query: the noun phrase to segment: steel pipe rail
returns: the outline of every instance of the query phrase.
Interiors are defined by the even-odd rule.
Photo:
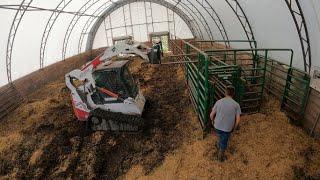
[[[227,40],[229,39],[226,31],[220,17],[213,7],[211,5],[207,0],[205,0],[201,2],[199,0],[195,0],[208,14],[214,23],[217,27],[223,40],[226,40],[225,45],[228,47],[230,47],[230,45],[228,41]],[[214,39],[212,33],[212,31],[208,24],[208,22],[206,19],[195,5],[188,0],[187,1],[193,8],[197,10],[198,14],[199,13],[206,25],[205,27],[208,27],[210,31],[211,37],[208,38],[212,40]],[[205,3],[210,7],[207,7],[203,4]],[[211,12],[208,11],[210,10]]]
[[[43,8],[34,6],[28,6],[28,9],[27,7],[26,12],[31,12],[29,11],[33,12],[38,11],[36,12],[43,11],[59,13],[62,13],[75,15],[86,16],[94,16],[90,14],[83,14],[83,13],[81,14],[76,12],[60,10],[56,9]],[[15,10],[19,10],[19,5],[0,5],[0,9]],[[26,8],[27,6],[28,5],[23,5],[22,8]]]
[[[73,30],[75,26],[81,17],[82,16],[74,15],[70,23],[69,24],[67,31],[64,38],[62,52],[62,60],[65,60],[66,54],[67,49],[70,37]],[[88,10],[94,5],[100,1],[101,0],[88,0],[77,12],[80,14],[84,13]]]
[[[89,17],[82,29],[79,39],[78,48],[78,54],[80,54],[82,49],[82,45],[84,40],[85,35],[86,35],[90,32],[88,31],[92,24],[96,18],[94,17]],[[94,15],[98,17],[104,12],[106,8],[110,7],[110,5],[111,5],[110,2],[112,1],[109,1],[103,4],[97,9],[93,13]],[[108,4],[110,4],[109,6]]]
[[[195,37],[201,37],[199,38],[203,39],[203,36],[198,23],[200,21],[202,26],[203,26],[208,35],[212,40],[212,34],[211,30],[209,27],[208,23],[202,15],[198,8],[193,5],[189,0],[187,0],[197,12],[195,12],[186,4],[181,1],[183,0],[178,0],[174,6],[173,7],[175,8],[170,8],[170,11],[171,10],[179,15],[188,25]],[[84,12],[79,11],[74,13],[78,18],[74,18],[69,25],[66,35],[64,39],[63,53],[63,59],[65,59],[66,50],[71,33],[74,27],[79,19],[79,16],[85,15],[88,16],[87,14],[84,14]],[[223,38],[227,36],[226,32],[223,26],[222,22],[220,18],[212,7],[210,3],[206,2],[210,7],[210,8],[206,7],[197,0],[197,1],[209,14],[213,14],[208,12],[208,9],[212,10],[218,19],[220,23],[215,22]],[[40,52],[41,50],[40,59],[40,66],[41,68],[45,65],[43,65],[45,49],[46,45],[47,38],[44,38],[44,40],[42,40],[41,45]],[[178,8],[176,7],[180,5],[191,17],[192,15],[193,19],[194,20],[185,20],[185,12],[183,12]],[[64,12],[62,8],[59,9],[60,5],[54,10],[52,10],[54,15],[55,14],[59,14]],[[168,5],[169,3],[165,1],[162,1],[166,3],[156,3],[161,5],[166,4],[163,6],[170,7]],[[199,35],[195,36],[195,34],[194,29],[197,28],[198,34]],[[51,30],[47,31],[47,27],[45,33],[50,33]],[[118,2],[113,2],[113,4],[121,4]],[[204,20],[205,24],[201,21],[201,17]],[[52,16],[55,18],[49,18],[51,19],[55,19],[56,21],[55,15]],[[131,2],[137,2],[140,0],[135,0]],[[199,21],[195,20],[195,16],[196,16]],[[223,32],[222,32],[220,27],[223,27]],[[150,0],[147,1],[150,2],[156,1],[154,0],[150,1]],[[90,15],[90,17],[95,17],[94,15]],[[84,8],[89,2],[89,0],[85,6],[84,4]],[[24,3],[21,7],[25,7]],[[49,23],[48,27],[52,27]],[[178,10],[182,13],[177,13]],[[210,15],[213,20],[215,19]],[[194,24],[191,27],[190,24]],[[47,21],[50,23],[51,20]],[[70,2],[73,0],[69,0]]]
[[[50,9],[32,6],[30,6],[33,0],[22,0],[21,4],[17,5],[0,5],[0,8],[15,10],[17,11],[12,22],[8,38],[6,52],[6,67],[8,82],[12,82],[12,74],[11,69],[12,53],[14,46],[15,37],[22,19],[27,11],[45,11],[52,12],[50,19],[46,22],[46,27],[42,36],[40,51],[40,68],[44,68],[45,51],[48,37],[58,17],[62,13],[66,13],[73,14],[74,16],[68,27],[64,40],[62,54],[63,60],[65,58],[70,36],[80,17],[88,15],[89,19],[83,29],[82,33],[88,34],[86,46],[86,51],[92,48],[94,37],[96,34],[98,28],[102,23],[107,14],[124,5],[136,2],[148,2],[158,4],[166,7],[181,17],[190,29],[194,37],[204,39],[203,33],[207,33],[209,39],[213,39],[213,34],[208,22],[210,18],[217,27],[223,39],[229,42],[228,34],[220,17],[213,7],[213,2],[206,0],[195,0],[195,2],[191,2],[191,0],[175,0],[171,3],[165,0],[130,0],[110,1],[113,3],[102,13],[98,13],[97,10],[92,14],[86,14],[85,12],[94,4],[102,0],[89,0],[76,12],[64,11],[65,7],[74,0],[62,0],[55,9]],[[306,72],[310,72],[310,68],[312,64],[311,47],[306,21],[299,0],[284,0],[292,16],[299,36],[304,62],[304,68]],[[251,48],[257,48],[255,41],[255,36],[247,16],[238,0],[226,0],[227,5],[229,6],[237,17],[239,21]],[[203,10],[211,16],[208,20],[201,13]],[[80,39],[81,45],[78,45],[78,51],[83,42],[83,34],[81,34],[82,39]],[[96,12],[98,16],[98,18],[95,14]]]
[[[193,13],[197,18],[205,29],[205,30],[208,35],[209,39],[213,40],[213,36],[211,28],[210,28],[206,19],[195,5],[188,0],[184,0],[191,5],[191,7],[187,4],[182,1],[181,1],[179,5],[182,7],[183,4],[187,9],[187,12],[193,12]],[[196,12],[192,10],[195,9],[196,11]],[[204,6],[200,4],[202,7]],[[192,7],[193,9],[190,8]],[[176,0],[172,0],[174,1]]]
[[[226,0],[226,2],[233,11],[234,13],[237,17],[245,33],[248,40],[249,44],[251,48],[257,48],[256,44],[252,43],[252,42],[256,41],[254,35],[250,22],[248,20],[247,16],[242,7],[238,1],[239,0]]]
[[[225,44],[226,47],[230,47],[229,38],[227,32],[221,19],[219,15],[215,10],[211,4],[206,0],[203,1],[210,7],[205,7],[203,4],[202,6],[208,13],[209,14],[216,25],[219,31],[222,38],[222,39],[226,41]],[[196,1],[199,3],[201,3],[198,0]],[[208,12],[211,10],[213,12]]]
[[[204,38],[203,33],[200,27],[201,27],[201,24],[209,37],[211,36],[212,38],[212,33],[207,22],[206,21],[203,17],[199,10],[188,0],[187,0],[197,11],[198,12],[193,11],[186,3],[182,2],[184,0],[176,0],[178,1],[173,0],[172,1],[176,3],[174,7],[181,9],[185,14],[190,16],[191,18],[192,16],[192,21],[198,26],[196,26],[198,30],[197,30],[199,35],[193,37],[198,37],[202,39]],[[200,14],[201,17],[197,16]],[[203,24],[203,22],[204,20],[205,24]],[[202,16],[203,20],[203,21],[201,19]],[[181,8],[177,7],[180,6]],[[199,23],[200,21],[200,25]],[[199,20],[196,20],[197,19]]]
[[[286,3],[294,21],[296,29],[297,30],[300,42],[303,55],[304,65],[304,70],[309,73],[310,73],[312,63],[311,58],[311,54],[310,39],[309,37],[307,25],[305,19],[299,0],[285,0]]]
[[[16,35],[18,29],[22,19],[28,7],[29,7],[33,0],[23,0],[21,3],[19,8],[16,13],[12,22],[9,34],[7,43],[6,56],[6,69],[7,73],[8,83],[11,83],[12,81],[11,63],[12,59],[12,55],[13,47]]]
[[[234,0],[226,0],[226,1],[229,6],[233,11],[237,17],[245,33],[249,43],[250,47],[255,48],[257,48],[256,44],[252,43],[253,42],[255,41],[254,33],[253,32],[251,26],[245,13],[238,1]],[[184,13],[188,14],[193,17],[193,20],[196,25],[197,23],[197,26],[195,27],[199,28],[200,26],[197,20],[195,20],[194,16],[196,16],[196,13],[191,10],[193,9],[191,9],[186,7],[187,5],[180,0],[176,1],[173,2],[177,3],[173,6],[176,7],[179,5],[184,4],[184,7],[183,5],[179,8],[184,8],[182,9],[186,11]],[[93,41],[93,37],[88,40],[86,50],[89,50],[90,44],[91,44],[94,43],[89,41]],[[201,32],[200,37],[201,35],[200,39],[203,39],[202,33],[201,30],[197,30]],[[209,2],[207,2],[209,6],[211,6],[210,10],[211,9],[214,10]],[[207,29],[205,25],[202,22],[203,27],[206,29]],[[221,20],[219,17],[220,21],[219,24],[223,25]],[[132,2],[137,2],[140,0],[135,0]],[[233,4],[228,1],[234,1],[234,3]],[[202,7],[208,9],[203,4]],[[192,11],[194,13],[192,14],[188,11]],[[91,33],[91,37],[94,34],[96,33]],[[219,29],[220,25],[217,25],[218,29]],[[200,20],[199,16],[196,17]],[[207,30],[207,34],[210,36],[208,32]],[[187,1],[191,4],[193,4],[189,2],[191,1]],[[206,24],[208,23],[205,20]],[[118,2],[117,2],[117,3],[121,4]]]
[[[45,51],[46,49],[48,38],[55,23],[62,11],[70,4],[72,0],[62,0],[57,6],[51,15],[48,21],[47,22],[44,32],[43,31],[40,47],[40,68],[41,70],[44,66]]]
[[[196,37],[203,39],[203,34],[200,27],[201,27],[199,23],[200,22],[196,20],[196,18],[200,19],[198,18],[200,17],[196,16],[195,12],[190,11],[191,9],[187,7],[183,2],[182,4],[182,0],[181,0],[175,4],[178,4],[175,7],[180,9],[178,6],[179,4],[181,7],[181,10],[189,17],[192,17],[192,21],[196,24],[196,27],[198,32],[198,36],[193,36]],[[200,20],[201,25],[206,29],[201,21]],[[207,33],[209,36],[208,30]],[[173,0],[173,2],[177,2],[175,1]]]
[[[149,2],[164,6],[176,13],[179,17],[180,16],[190,29],[194,37],[199,37],[200,34],[196,32],[197,25],[196,27],[195,21],[190,19],[185,13],[178,8],[164,0],[121,0],[116,2],[115,2],[99,17],[92,27],[88,35],[88,38],[86,46],[86,51],[92,49],[93,43],[93,41],[98,29],[103,22],[105,18],[118,8],[127,4],[128,4],[136,2]]]

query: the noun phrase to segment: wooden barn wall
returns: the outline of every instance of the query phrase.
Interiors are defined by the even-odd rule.
[[[310,133],[313,128],[314,130],[314,131],[313,135],[318,138],[320,138],[320,120],[319,120],[318,120],[320,114],[320,92],[315,90],[311,88],[305,113],[305,117],[303,123],[304,126]],[[318,123],[317,124],[317,119],[318,121]]]
[[[319,118],[320,110],[320,92],[317,91],[311,88],[310,91],[308,98],[306,107],[304,117],[302,120],[302,124],[304,129],[309,133],[313,131],[312,137],[313,136],[317,138],[320,138],[320,119],[317,123],[317,118]],[[266,90],[270,92],[281,100],[283,93],[286,82],[286,81],[282,79],[285,79],[287,75],[282,72],[286,70],[280,64],[276,64],[274,63],[271,65],[276,65],[277,68],[267,67],[267,69],[276,75],[273,75],[267,71],[266,76],[265,86]],[[272,62],[268,62],[269,65]]]
[[[0,119],[4,117],[18,107],[23,101],[23,99],[27,99],[31,93],[47,84],[52,82],[60,78],[64,78],[64,75],[70,71],[79,68],[84,64],[90,59],[94,57],[103,52],[103,49],[104,48],[81,54],[56,63],[34,72],[16,80],[12,84],[8,84],[4,86],[0,87]]]

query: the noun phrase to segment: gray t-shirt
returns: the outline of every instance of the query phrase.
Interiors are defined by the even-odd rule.
[[[227,132],[231,132],[234,126],[236,118],[236,115],[240,115],[241,113],[240,105],[234,100],[232,98],[226,97],[225,98],[218,100],[215,104],[212,110],[216,111],[216,115],[214,123],[214,127],[219,130]]]

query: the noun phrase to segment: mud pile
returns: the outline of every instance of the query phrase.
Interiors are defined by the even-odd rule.
[[[195,134],[200,132],[199,128],[189,132],[195,136],[189,136],[189,139],[184,141],[183,145],[171,153],[167,155],[164,162],[151,173],[146,175],[142,167],[138,165],[132,167],[130,171],[122,178],[127,179],[320,179],[320,147],[319,142],[310,138],[301,128],[289,124],[286,115],[279,111],[279,102],[270,97],[262,109],[261,113],[242,117],[242,121],[240,125],[240,129],[232,134],[226,154],[228,159],[223,163],[219,163],[215,159],[217,152],[215,145],[217,141],[216,135],[212,134],[203,140],[198,138]]]
[[[268,178],[319,177],[320,157],[320,144],[309,137],[300,129],[289,124],[284,114],[278,110],[278,104],[272,99],[268,101],[260,114],[243,117],[240,130],[233,134],[227,154],[228,160],[222,164],[216,162],[213,157],[215,153],[214,144],[216,139],[212,134],[203,140],[200,126],[191,104],[185,83],[183,70],[180,66],[152,65],[135,60],[132,66],[134,77],[140,81],[140,85],[150,104],[144,116],[146,123],[145,131],[138,134],[112,134],[104,132],[87,132],[83,123],[77,121],[72,112],[70,96],[62,79],[48,85],[32,94],[24,104],[1,122],[0,131],[0,178],[93,178],[114,179],[118,178],[135,179],[183,179],[244,178],[253,177]]]
[[[146,125],[144,132],[137,134],[111,134],[103,132],[88,133],[85,129],[85,124],[77,121],[72,112],[71,102],[69,93],[65,86],[63,79],[48,85],[31,95],[26,102],[3,121],[0,130],[0,175],[4,177],[15,178],[29,177],[46,178],[44,177],[56,178],[60,177],[64,178],[68,177],[75,178],[81,177],[94,178],[108,178],[113,179],[125,173],[134,164],[142,164],[146,173],[150,172],[163,161],[166,153],[173,150],[181,145],[185,132],[181,130],[190,120],[186,111],[190,111],[188,95],[184,82],[183,73],[179,67],[162,67],[143,63],[139,61],[134,61],[133,68],[135,78],[140,80],[140,85],[146,97],[150,102],[150,106],[146,110],[145,117]]]

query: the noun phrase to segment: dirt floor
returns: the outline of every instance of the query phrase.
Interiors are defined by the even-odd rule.
[[[214,145],[217,138],[211,134],[202,140],[202,132],[195,113],[192,107],[184,81],[182,68],[175,66],[165,66],[151,65],[135,61],[132,67],[135,78],[139,79],[141,87],[150,104],[145,114],[146,128],[141,134],[113,134],[102,132],[89,133],[85,131],[85,125],[77,121],[72,112],[70,96],[62,79],[50,84],[31,95],[23,105],[2,121],[0,128],[0,179],[25,178],[48,178],[52,179],[61,178],[79,179],[83,178],[98,179],[232,179],[240,178],[259,179],[315,179],[320,178],[320,143],[309,137],[303,130],[288,123],[286,116],[280,111],[278,102],[270,97],[264,102],[267,102],[261,113],[243,117],[241,128],[232,135],[230,146],[227,152],[227,161],[219,164],[214,158],[216,151]]]

